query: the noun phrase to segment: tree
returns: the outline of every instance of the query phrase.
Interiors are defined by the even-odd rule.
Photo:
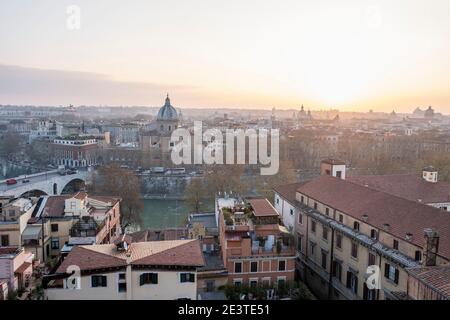
[[[280,185],[286,184],[293,183],[297,181],[297,176],[294,168],[292,162],[288,161],[281,161],[280,164],[278,173],[274,175],[265,176],[261,176],[257,177],[256,188],[259,194],[270,200],[273,200],[273,188],[274,188]]]
[[[120,168],[117,164],[112,164],[112,165],[101,167],[94,175],[92,183],[90,186],[89,192],[99,195],[105,195],[118,196],[122,199],[121,204],[121,215],[120,217],[123,230],[130,225],[140,225],[142,221],[141,213],[142,214],[144,205],[141,196],[139,185],[139,181],[136,175],[131,171]]]
[[[208,167],[208,171],[206,175],[206,185],[209,196],[213,198],[217,193],[231,192],[239,194],[244,196],[248,193],[249,189],[249,185],[243,178],[245,174],[245,165],[225,165],[213,165]]]
[[[0,137],[0,154],[1,154],[8,157],[18,152],[19,151],[19,147],[22,139],[20,138],[19,134],[11,132],[7,132],[6,134]]]
[[[185,199],[186,202],[189,207],[197,213],[201,211],[202,203],[202,199],[204,199],[206,195],[206,190],[201,180],[197,178],[192,178],[191,182],[190,183],[185,189],[184,195]]]

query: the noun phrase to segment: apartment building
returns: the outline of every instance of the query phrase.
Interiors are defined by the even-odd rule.
[[[31,284],[31,277],[33,269],[32,260],[33,262],[33,256],[31,253],[25,252],[24,248],[8,246],[10,247],[0,247],[0,300],[6,300],[9,292],[14,292],[20,289],[23,289],[27,287]]]
[[[322,166],[322,175],[310,181],[302,183],[283,186],[275,189],[275,203],[280,216],[288,221],[296,220],[293,230],[295,236],[298,255],[296,267],[299,276],[319,297],[329,299],[403,299],[408,296],[408,288],[409,274],[416,268],[438,266],[450,262],[450,233],[447,226],[450,225],[450,215],[441,209],[394,195],[345,179],[345,167],[339,162],[326,161]],[[377,273],[370,279],[377,279],[378,289],[368,288],[366,281],[373,271]],[[293,209],[292,214],[286,215],[286,208]],[[337,173],[341,170],[340,179]]]
[[[57,257],[60,253],[67,254],[73,246],[78,245],[98,244],[109,243],[114,240],[120,233],[120,203],[121,199],[113,196],[94,196],[82,191],[73,195],[51,196],[42,196],[38,201],[34,209],[27,227],[31,229],[38,227],[33,239],[24,239],[24,245],[34,246],[35,254],[40,257],[44,254],[44,260],[48,257]],[[41,245],[42,239],[45,239],[45,245],[43,249]]]
[[[279,224],[278,214],[274,208],[267,199],[251,199],[247,201],[226,197],[216,199],[216,212],[219,228],[219,236],[224,267],[228,270],[228,283],[236,285],[282,285],[289,281],[294,280],[295,264],[295,250],[293,238],[285,227]]]
[[[204,261],[198,240],[177,240],[128,243],[125,236],[112,244],[93,245],[75,247],[65,259],[54,274],[45,277],[45,297],[50,300],[98,300],[102,299],[115,300],[157,300],[188,299],[195,300],[197,296],[197,269],[204,265]],[[73,270],[77,271],[75,275],[70,274]]]

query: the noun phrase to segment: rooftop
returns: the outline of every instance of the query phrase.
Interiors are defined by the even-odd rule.
[[[450,184],[443,182],[438,182],[434,183],[426,181],[420,177],[412,174],[394,174],[390,175],[371,175],[351,176],[347,178],[347,180],[357,184],[398,196],[410,200],[425,203],[429,203],[450,202]]]
[[[423,247],[423,233],[425,228],[431,228],[435,229],[439,232],[440,238],[439,250],[438,254],[450,260],[450,216],[447,212],[393,195],[363,186],[349,181],[326,175],[323,175],[299,187],[297,191],[332,208],[336,209],[349,215],[361,221],[364,221],[363,215],[367,215],[367,223],[381,230],[385,224],[389,224],[390,228],[389,233],[399,238],[405,239],[407,233],[412,234],[412,238],[408,241],[420,247]]]
[[[134,265],[157,266],[173,266],[200,267],[205,264],[198,240],[174,240],[170,241],[156,241],[131,243],[127,251],[123,251],[117,250],[116,244],[108,244],[84,246],[77,246],[73,248],[57,270],[58,273],[66,272],[67,268],[72,265],[76,265],[80,267],[81,271],[87,271],[99,269],[123,267],[127,266],[127,254],[130,254],[131,264]]]
[[[268,217],[275,216],[279,217],[277,212],[270,202],[266,199],[264,198],[260,198],[262,199],[252,199],[248,200],[253,209],[253,212],[256,217]]]

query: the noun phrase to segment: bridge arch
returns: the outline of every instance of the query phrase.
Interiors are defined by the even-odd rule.
[[[48,195],[47,192],[44,191],[39,189],[31,189],[33,190],[29,190],[21,194],[20,197],[26,197],[24,198],[31,197],[38,197],[44,195]]]
[[[60,194],[72,194],[85,189],[85,182],[83,179],[79,178],[74,178],[67,182],[63,188],[61,190]]]

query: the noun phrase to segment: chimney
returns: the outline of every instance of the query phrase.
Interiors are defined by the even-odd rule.
[[[362,216],[362,220],[365,222],[367,222],[369,218],[367,214],[363,214]]]
[[[431,228],[427,228],[425,229],[424,230],[424,236],[423,259],[423,266],[435,266],[436,264],[436,258],[438,250],[439,240],[439,235],[437,230]]]
[[[386,223],[383,225],[383,230],[387,232],[391,231],[390,230],[390,224]]]
[[[413,234],[411,233],[406,233],[405,240],[410,241],[412,240]]]
[[[432,166],[428,166],[422,169],[422,177],[425,181],[429,182],[434,183],[438,182],[438,171]]]
[[[346,174],[346,167],[345,162],[335,159],[326,159],[321,161],[321,167],[320,165],[321,175],[328,175],[339,178],[345,180]]]

